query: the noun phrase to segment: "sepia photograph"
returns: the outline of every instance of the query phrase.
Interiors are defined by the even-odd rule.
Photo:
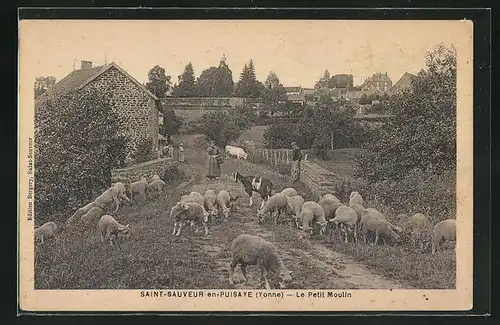
[[[466,310],[472,308],[473,212],[472,96],[473,92],[473,23],[465,20],[19,20],[19,188],[20,305],[23,310],[80,311],[205,311]]]

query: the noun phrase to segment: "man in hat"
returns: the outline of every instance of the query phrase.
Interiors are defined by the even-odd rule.
[[[300,178],[300,162],[302,158],[302,154],[300,148],[297,146],[296,142],[291,142],[291,146],[293,150],[292,160],[291,173],[290,183],[294,183],[298,181]]]

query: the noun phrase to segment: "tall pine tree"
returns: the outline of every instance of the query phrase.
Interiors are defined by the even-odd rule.
[[[195,79],[194,70],[192,65],[190,61],[186,66],[183,74],[179,77],[179,81],[177,85],[173,88],[172,96],[177,97],[197,97],[197,89]]]
[[[250,60],[249,65],[245,64],[241,74],[240,73],[240,78],[238,82],[235,87],[234,96],[248,98],[259,98],[263,90],[263,85],[256,80],[255,69],[254,64],[252,60]]]

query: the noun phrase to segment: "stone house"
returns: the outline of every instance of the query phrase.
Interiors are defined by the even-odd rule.
[[[391,89],[392,85],[392,81],[389,77],[387,73],[388,72],[384,73],[379,72],[374,74],[373,73],[372,77],[367,78],[361,86],[362,90],[367,90],[367,91],[371,90],[379,92],[387,92]]]
[[[392,87],[389,92],[391,95],[402,91],[406,88],[410,87],[412,83],[412,82],[416,77],[417,76],[410,73],[406,72],[402,75],[402,76]]]
[[[110,97],[110,103],[114,112],[118,115],[122,132],[128,137],[129,141],[127,145],[128,157],[136,151],[139,144],[144,141],[151,141],[152,154],[156,152],[158,148],[159,112],[157,104],[158,98],[148,90],[139,82],[114,62],[103,66],[92,67],[92,62],[88,61],[81,61],[81,69],[75,70],[62,79],[35,100],[35,109],[37,109],[43,101],[68,91],[81,89],[91,87],[108,93]]]

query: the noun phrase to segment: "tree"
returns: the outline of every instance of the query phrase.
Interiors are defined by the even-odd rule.
[[[234,123],[242,130],[249,130],[253,126],[254,126],[257,121],[257,116],[256,112],[254,108],[251,104],[245,104],[241,105],[237,105],[230,114],[233,116]]]
[[[255,69],[254,64],[252,60],[250,60],[249,65],[245,64],[241,74],[239,80],[235,86],[234,92],[234,96],[238,97],[251,98],[259,98],[263,89],[263,85],[256,80]]]
[[[224,111],[211,111],[203,114],[201,121],[201,130],[204,135],[210,140],[215,142],[219,147],[224,148],[229,142],[237,139],[243,132],[236,124],[235,121],[228,112]]]
[[[171,87],[171,76],[167,76],[164,69],[158,65],[155,65],[148,73],[148,77],[149,81],[146,84],[146,88],[159,98],[164,98]]]
[[[52,76],[47,76],[49,77],[37,77],[34,84],[34,93],[35,99],[37,98],[50,88],[55,85],[56,81],[56,78]]]
[[[185,69],[182,75],[178,77],[178,84],[173,88],[172,96],[177,97],[197,97],[197,89],[195,81],[194,70],[190,61],[185,67]]]
[[[180,116],[176,115],[173,109],[162,109],[163,120],[163,124],[160,130],[160,134],[167,137],[167,142],[171,144],[171,137],[179,133],[180,129],[183,124],[183,120]]]
[[[367,145],[374,153],[374,157],[359,162],[358,173],[372,183],[388,180],[395,182],[416,171],[423,172],[429,175],[438,175],[445,172],[455,170],[456,156],[456,52],[454,47],[447,47],[441,44],[435,48],[426,55],[426,70],[419,73],[410,86],[400,93],[394,95],[387,102],[387,109],[395,117],[390,121],[385,123],[376,137]]]
[[[67,217],[70,210],[83,205],[94,199],[102,189],[109,187],[111,183],[111,169],[124,166],[127,138],[120,133],[118,116],[113,112],[107,98],[102,93],[89,88],[85,88],[81,90],[68,92],[50,99],[40,104],[35,113],[35,173],[37,177],[35,189],[35,210],[39,219],[44,220],[48,215],[52,218],[59,213]]]
[[[261,98],[263,103],[264,110],[272,117],[276,112],[283,111],[287,112],[287,108],[286,103],[287,99],[286,92],[283,86],[280,82],[278,77],[272,70],[268,75],[268,76],[264,84],[265,87],[261,94]]]
[[[328,88],[329,88],[330,81],[331,79],[330,74],[328,70],[325,70],[325,71],[323,75],[316,83],[314,87],[315,89]]]
[[[218,67],[211,67],[203,71],[197,81],[198,89],[199,96],[206,97],[226,97],[231,96],[234,88],[234,83],[232,77],[232,72],[227,65],[225,57],[223,57],[220,62]]]

